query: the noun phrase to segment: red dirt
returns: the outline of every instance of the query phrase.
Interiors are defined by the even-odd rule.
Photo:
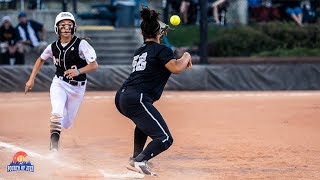
[[[155,103],[165,119],[174,138],[174,143],[170,149],[151,160],[154,166],[153,170],[159,175],[157,179],[316,179],[320,177],[320,91],[306,91],[304,92],[165,92],[160,101]],[[114,105],[114,92],[87,92],[86,97],[71,129],[63,131],[60,150],[57,154],[53,154],[48,151],[49,143],[49,124],[50,108],[49,93],[0,93],[0,178],[13,178],[40,179],[48,178],[57,179],[99,179],[105,178],[99,168],[107,175],[113,176],[105,179],[114,179],[127,173],[125,166],[132,152],[134,124],[118,113]],[[21,148],[28,154],[27,158],[34,166],[36,172],[6,172],[7,165],[11,162],[14,155],[18,150],[7,145],[13,145]],[[152,179],[152,176],[144,179]]]

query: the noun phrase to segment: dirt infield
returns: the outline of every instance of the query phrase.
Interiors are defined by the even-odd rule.
[[[152,159],[153,169],[159,176],[155,179],[284,179],[319,179],[320,175],[320,91],[311,91],[297,92],[165,92],[160,101],[155,103],[167,122],[174,139],[174,143],[169,150]],[[85,99],[81,107],[75,122],[71,129],[63,131],[60,151],[56,153],[48,153],[49,141],[49,122],[50,108],[49,93],[32,93],[25,95],[21,93],[0,93],[0,178],[49,179],[96,179],[141,178],[135,174],[130,173],[124,168],[132,151],[134,125],[118,113],[114,105],[114,92],[87,92]],[[7,172],[7,166],[12,160],[15,153],[22,150],[28,154],[27,158],[34,166],[34,172]],[[152,179],[155,177],[145,177],[145,179]]]

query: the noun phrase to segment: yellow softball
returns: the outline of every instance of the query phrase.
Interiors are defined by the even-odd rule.
[[[179,16],[177,15],[172,15],[170,18],[170,23],[175,26],[179,25],[181,21]]]

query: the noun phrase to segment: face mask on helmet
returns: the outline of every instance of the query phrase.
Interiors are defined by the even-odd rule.
[[[73,35],[76,31],[76,24],[74,16],[69,12],[62,12],[60,13],[56,16],[54,29],[56,34],[60,35],[60,29],[58,27],[60,21],[65,20],[71,20],[73,22],[73,26],[71,28],[71,34]]]
[[[158,22],[160,26],[160,32],[162,36],[165,35],[167,35],[167,33],[170,29],[171,30],[173,29],[168,25],[162,22],[163,21],[158,21]]]
[[[75,28],[74,26],[74,22],[70,20],[63,20],[59,22],[57,26],[58,26],[58,32],[59,36],[62,32],[65,33],[69,33],[73,35],[74,33]]]

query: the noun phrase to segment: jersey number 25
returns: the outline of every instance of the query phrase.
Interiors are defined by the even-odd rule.
[[[143,53],[144,54],[134,56],[134,58],[132,64],[133,68],[132,72],[139,71],[143,71],[146,67],[147,60],[146,62],[147,54],[147,52]]]

